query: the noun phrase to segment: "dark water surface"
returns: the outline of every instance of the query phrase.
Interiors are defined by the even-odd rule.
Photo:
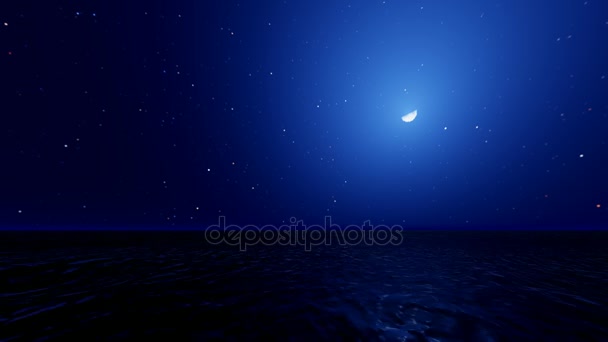
[[[200,233],[138,232],[50,232],[24,233],[0,233],[0,340],[69,339],[90,340],[156,338],[176,340],[272,340],[317,341],[323,340],[450,341],[608,340],[608,234],[604,232],[408,232],[401,246],[322,246],[307,252],[300,246],[255,246],[242,253],[237,247],[207,245]]]

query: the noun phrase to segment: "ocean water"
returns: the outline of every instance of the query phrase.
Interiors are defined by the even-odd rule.
[[[608,340],[608,233],[598,232],[407,232],[400,246],[318,246],[307,252],[300,246],[253,246],[244,252],[233,246],[207,244],[200,232],[47,232],[29,233],[5,232],[0,235],[0,341],[63,340],[70,338],[85,340],[131,340],[143,338],[158,338],[188,341],[228,340],[355,341],[468,341]]]

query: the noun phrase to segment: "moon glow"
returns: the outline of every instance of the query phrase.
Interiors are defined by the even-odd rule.
[[[407,123],[414,121],[414,120],[417,116],[417,110],[415,110],[401,117],[402,121],[406,122]]]

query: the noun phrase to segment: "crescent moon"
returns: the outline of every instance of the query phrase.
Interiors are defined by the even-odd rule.
[[[406,122],[407,123],[414,121],[414,120],[417,116],[417,110],[415,110],[401,117],[402,121]]]

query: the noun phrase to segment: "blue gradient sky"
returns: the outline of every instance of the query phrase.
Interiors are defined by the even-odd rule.
[[[605,227],[608,222],[608,31],[608,4],[601,1],[244,1],[138,1],[126,4],[100,2],[48,4],[33,9],[24,4],[2,4],[0,38],[2,81],[4,180],[0,193],[2,226],[196,227],[214,223],[220,215],[235,224],[279,224],[294,217],[318,224],[329,214],[337,224],[386,223],[415,228],[570,227]],[[416,109],[419,115],[413,123],[402,123],[401,116]]]

